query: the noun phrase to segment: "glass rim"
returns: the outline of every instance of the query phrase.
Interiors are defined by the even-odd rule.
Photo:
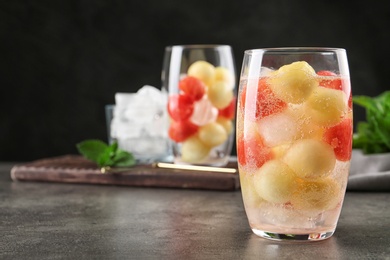
[[[331,47],[276,47],[274,48],[261,48],[245,50],[244,53],[250,55],[248,54],[261,53],[273,53],[277,54],[282,53],[328,53],[343,52],[347,51],[343,48]]]
[[[166,46],[165,49],[168,50],[177,49],[175,48],[184,49],[210,49],[227,48],[231,48],[231,45],[223,44],[184,44],[182,45],[174,45]]]

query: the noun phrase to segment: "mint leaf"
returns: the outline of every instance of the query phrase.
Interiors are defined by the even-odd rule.
[[[118,150],[114,157],[115,165],[119,167],[125,167],[135,165],[136,162],[134,156],[130,153],[122,150]]]
[[[115,166],[115,160],[113,159],[118,149],[118,146],[116,142],[109,146],[107,146],[106,150],[102,153],[98,161],[98,165],[102,166]]]
[[[80,154],[81,154],[88,159],[97,162],[99,161],[101,156],[104,154],[108,147],[108,145],[103,142],[99,140],[98,140],[90,139],[92,140],[87,140],[77,144],[77,148]]]
[[[135,159],[131,153],[125,151],[118,148],[118,144],[116,142],[110,145],[107,144],[99,140],[92,139],[90,140],[86,140],[82,142],[77,144],[76,146],[79,152],[86,158],[97,163],[99,167],[104,167],[108,166],[113,167],[129,167],[135,165],[136,163]]]
[[[360,96],[353,97],[353,102],[358,105],[366,109],[366,122],[359,122],[357,126],[357,131],[353,137],[353,147],[356,148],[362,149],[364,153],[369,154],[390,152],[390,91],[387,91],[376,97]]]

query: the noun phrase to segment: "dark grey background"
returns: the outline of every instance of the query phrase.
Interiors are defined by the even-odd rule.
[[[2,0],[0,4],[0,83],[1,87],[0,118],[0,160],[22,161],[77,152],[74,145],[84,139],[95,138],[106,140],[104,105],[114,103],[114,93],[119,92],[134,92],[145,84],[161,87],[160,78],[164,49],[167,45],[204,43],[228,44],[233,47],[237,69],[240,71],[244,50],[263,47],[314,46],[346,48],[348,54],[354,95],[377,95],[388,88],[389,63],[390,57],[389,11],[386,1],[335,1],[225,0],[192,1],[176,0],[155,1],[151,0],[134,1],[122,0],[69,0],[63,1],[41,0],[34,1]],[[364,119],[363,109],[355,109],[355,122]]]

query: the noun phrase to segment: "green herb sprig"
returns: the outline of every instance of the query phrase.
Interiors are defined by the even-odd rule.
[[[383,153],[390,152],[390,91],[386,91],[376,97],[362,96],[353,96],[353,103],[365,108],[366,116],[366,122],[359,122],[357,125],[357,130],[353,137],[353,148],[362,149],[363,153],[368,154]]]
[[[122,150],[118,148],[118,144],[115,142],[110,145],[107,144],[102,141],[93,139],[89,139],[81,142],[76,145],[78,150],[81,155],[90,160],[96,162],[99,167],[129,167],[135,165],[136,163],[134,156],[130,153],[126,151]]]

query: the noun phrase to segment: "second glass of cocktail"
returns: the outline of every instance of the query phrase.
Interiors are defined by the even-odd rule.
[[[245,51],[241,74],[238,99],[237,122],[237,153],[243,199],[250,226],[254,233],[262,237],[277,240],[312,241],[329,238],[335,231],[342,205],[347,184],[352,145],[352,99],[347,58],[345,49],[327,48],[276,48]]]
[[[187,164],[217,166],[224,166],[228,163],[234,140],[234,125],[236,101],[236,86],[235,69],[232,48],[227,45],[178,45],[167,47],[165,51],[162,77],[163,87],[168,93],[168,103],[167,108],[170,119],[170,123],[168,131],[176,164]]]

